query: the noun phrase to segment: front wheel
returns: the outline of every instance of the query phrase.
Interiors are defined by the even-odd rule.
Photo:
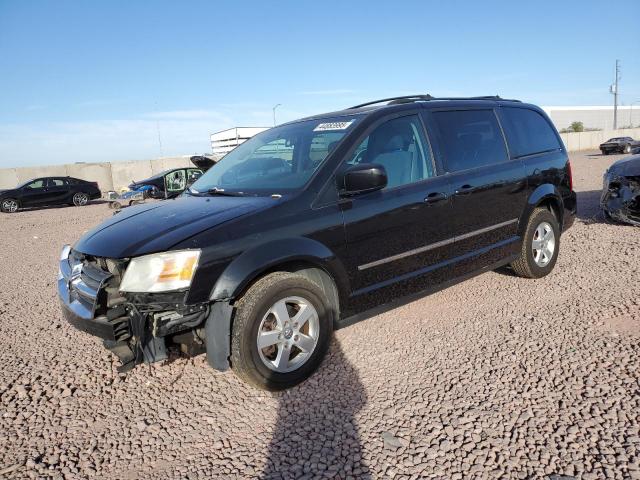
[[[236,310],[232,329],[231,352],[231,364],[234,371],[240,378],[259,388],[267,390],[282,390],[293,386],[305,380],[317,369],[326,353],[333,329],[333,311],[320,287],[303,276],[286,272],[276,272],[261,278],[242,296],[235,306]]]
[[[86,193],[80,192],[77,193],[73,195],[73,204],[76,206],[85,206],[89,201],[89,197]]]
[[[18,200],[9,198],[10,199],[4,199],[0,205],[0,210],[5,213],[14,213],[18,210],[19,206]]]
[[[546,208],[535,208],[529,219],[524,236],[519,258],[510,265],[518,276],[528,278],[540,278],[549,274],[554,267],[557,260],[560,244],[560,227],[556,216]]]

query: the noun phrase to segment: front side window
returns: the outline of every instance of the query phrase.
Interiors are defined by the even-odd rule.
[[[346,134],[352,130],[358,119],[358,115],[346,117],[335,117],[303,121],[276,127],[258,134],[231,151],[196,181],[188,193],[195,194],[202,194],[213,190],[243,194],[266,195],[289,192],[302,188]]]
[[[37,180],[27,184],[24,188],[31,190],[40,189],[45,187],[45,181],[44,179],[40,179],[38,180]]]
[[[460,110],[458,111],[437,111],[432,113],[441,140],[444,157],[445,170],[450,173],[508,161],[507,151],[497,119],[493,110]]]
[[[386,169],[388,180],[387,189],[416,182],[432,177],[434,173],[432,159],[422,129],[422,125],[417,115],[411,115],[390,120],[377,127],[361,142],[348,160],[346,164],[370,163],[382,165]]]
[[[186,187],[186,179],[185,170],[177,170],[170,173],[165,176],[165,182],[167,191],[172,192],[183,191]]]
[[[557,137],[554,131],[547,120],[539,113],[533,110],[522,108],[504,107],[502,111],[507,123],[509,133],[508,138],[509,147],[512,153],[516,157],[520,157],[559,149],[561,147]]]

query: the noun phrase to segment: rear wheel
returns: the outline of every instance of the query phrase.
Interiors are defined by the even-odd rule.
[[[518,276],[529,278],[540,278],[549,274],[554,267],[557,260],[560,244],[560,229],[558,221],[554,214],[546,208],[535,208],[529,219],[524,236],[519,258],[510,265]]]
[[[9,213],[15,213],[19,208],[19,204],[17,200],[15,199],[8,198],[3,200],[2,201],[0,205],[0,209],[2,212]]]
[[[85,206],[89,201],[89,195],[83,192],[79,192],[73,195],[73,204],[76,206]]]
[[[309,377],[319,366],[327,350],[333,327],[332,310],[320,287],[303,276],[286,272],[276,272],[261,278],[238,300],[232,329],[231,352],[231,364],[234,371],[240,378],[259,388],[269,390],[281,390],[294,386]]]
[[[629,145],[625,145],[623,149],[623,153],[626,153],[624,154],[630,153],[631,149],[631,146]]]

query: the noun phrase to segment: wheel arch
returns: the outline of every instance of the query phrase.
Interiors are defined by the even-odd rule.
[[[564,217],[564,210],[562,197],[556,186],[552,184],[543,184],[536,188],[529,197],[528,201],[521,218],[520,217],[518,232],[520,236],[523,236],[530,216],[535,208],[542,207],[549,209],[556,217],[559,223],[560,231],[562,231]]]
[[[240,296],[257,280],[267,274],[277,271],[285,271],[302,275],[318,285],[327,296],[335,308],[335,319],[339,318],[340,306],[349,287],[348,278],[343,264],[329,248],[320,242],[304,237],[299,237],[270,242],[256,246],[246,251],[231,262],[217,280],[210,294],[210,301],[228,300],[232,302]]]
[[[341,300],[347,295],[348,282],[346,272],[342,264],[328,248],[319,242],[306,238],[294,238],[260,245],[246,251],[229,264],[215,284],[211,292],[210,299],[212,303],[211,311],[205,323],[205,338],[208,363],[214,368],[221,371],[228,369],[231,344],[231,333],[234,313],[233,302],[243,294],[254,283],[265,275],[277,271],[286,271],[302,275],[320,287],[331,304],[334,322],[339,320]]]

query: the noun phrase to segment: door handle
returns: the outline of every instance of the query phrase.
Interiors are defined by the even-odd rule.
[[[424,201],[425,203],[430,204],[436,203],[448,199],[447,194],[446,194],[442,192],[432,192],[425,197]]]
[[[455,192],[456,195],[464,195],[472,193],[475,189],[472,185],[466,184],[457,189]]]

